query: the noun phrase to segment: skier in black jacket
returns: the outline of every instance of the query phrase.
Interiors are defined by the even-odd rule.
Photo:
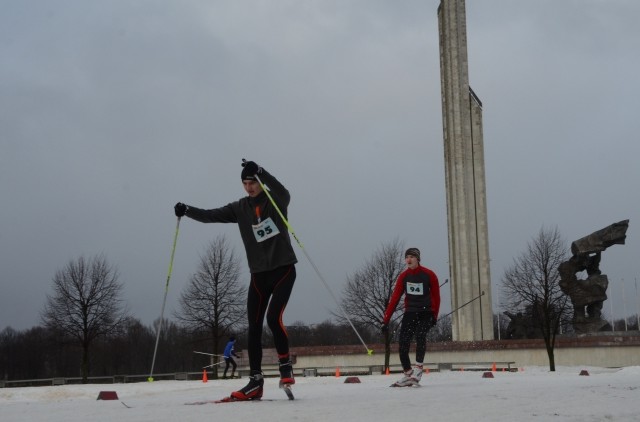
[[[250,368],[250,379],[248,384],[240,390],[232,392],[230,398],[234,400],[246,400],[261,399],[263,392],[263,376],[261,368],[262,354],[262,329],[265,316],[272,333],[280,364],[280,386],[288,388],[295,383],[289,352],[288,336],[282,321],[282,316],[290,296],[296,277],[295,265],[297,261],[286,225],[262,188],[261,181],[286,219],[290,196],[289,192],[275,177],[252,161],[244,162],[241,177],[247,196],[219,208],[205,210],[179,203],[174,206],[176,217],[186,216],[204,223],[234,223],[238,225],[245,249],[251,276],[247,302],[248,330],[248,352]]]

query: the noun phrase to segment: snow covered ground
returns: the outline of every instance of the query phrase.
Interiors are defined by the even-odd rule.
[[[131,421],[135,422],[150,421],[202,422],[207,421],[297,421],[465,421],[640,421],[640,366],[615,369],[587,367],[561,367],[555,372],[549,372],[548,368],[532,367],[516,373],[496,372],[493,378],[483,378],[483,372],[432,372],[424,376],[421,388],[388,388],[398,375],[359,376],[360,383],[344,383],[346,377],[320,377],[298,378],[294,390],[297,400],[289,402],[283,392],[277,388],[277,379],[266,378],[264,401],[221,404],[184,405],[191,402],[218,399],[243,386],[247,379],[196,381],[159,381],[148,383],[102,385],[74,385],[0,389],[0,422],[35,421],[68,422]],[[116,391],[119,400],[96,400],[101,391]],[[589,376],[578,375],[585,369]]]

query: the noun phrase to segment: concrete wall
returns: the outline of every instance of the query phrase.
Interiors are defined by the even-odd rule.
[[[496,362],[515,362],[515,367],[540,366],[544,367],[550,365],[544,343],[540,338],[533,340],[499,340],[475,342],[453,342],[429,344],[424,363],[462,363],[477,364]],[[618,335],[558,338],[554,353],[557,366],[587,366],[610,367],[640,366],[640,334],[622,333]],[[292,352],[296,357],[296,368],[327,368],[384,365],[384,345],[369,345],[375,352],[369,356],[362,345],[357,346],[337,346],[298,348],[292,348]],[[397,344],[392,347],[390,365],[399,365]]]

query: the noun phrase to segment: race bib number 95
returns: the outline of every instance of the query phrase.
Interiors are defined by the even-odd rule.
[[[261,242],[279,234],[279,231],[276,225],[270,217],[260,223],[252,226],[255,238],[259,242]]]

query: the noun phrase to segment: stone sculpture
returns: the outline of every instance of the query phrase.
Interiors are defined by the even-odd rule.
[[[603,303],[607,298],[606,292],[608,285],[608,279],[606,275],[601,273],[600,268],[601,253],[614,244],[624,244],[628,227],[629,220],[624,220],[613,224],[575,241],[571,245],[572,258],[559,265],[560,287],[563,292],[570,297],[574,310],[572,323],[576,333],[586,333],[607,330],[611,328],[601,315]],[[578,279],[576,274],[585,270],[587,274],[587,279]]]

